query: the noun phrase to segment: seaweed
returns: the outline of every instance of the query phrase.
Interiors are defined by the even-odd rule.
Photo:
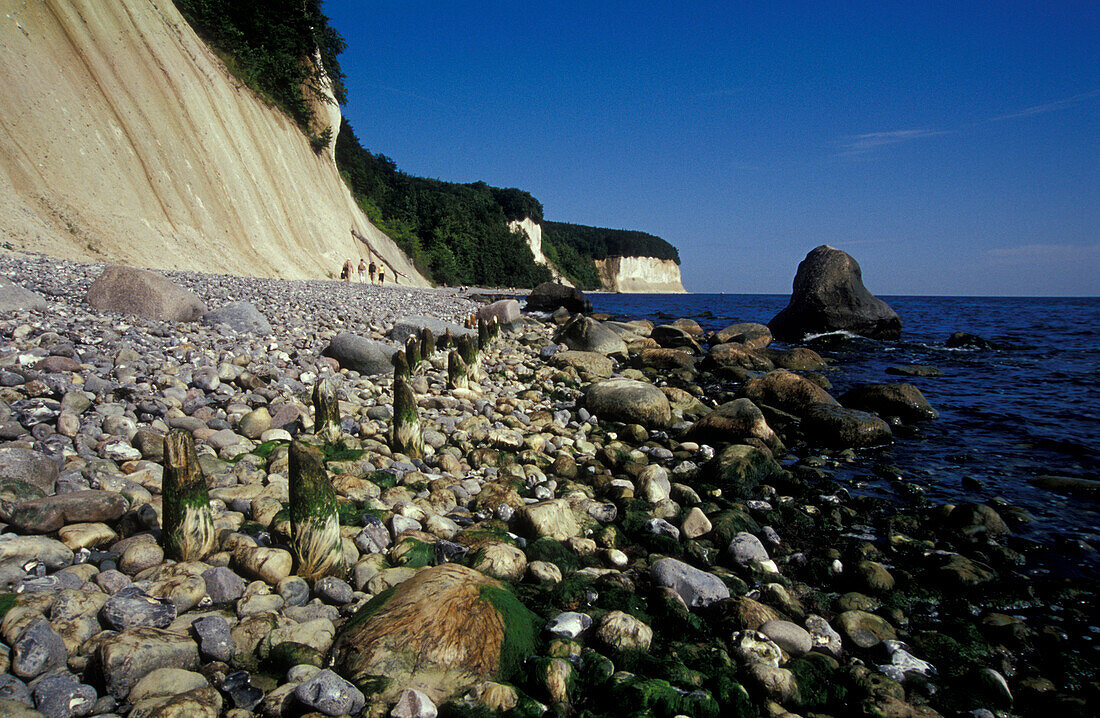
[[[542,622],[539,617],[523,605],[511,591],[500,587],[485,585],[480,588],[480,597],[492,605],[500,615],[504,623],[503,640],[501,645],[498,675],[500,679],[508,679],[516,675],[527,659],[536,652],[539,640],[539,632]]]

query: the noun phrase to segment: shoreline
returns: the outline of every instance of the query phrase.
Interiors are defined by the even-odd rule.
[[[399,316],[422,314],[459,322],[479,305],[446,291],[385,286],[371,290],[335,280],[286,280],[165,272],[215,308],[230,301],[251,301],[273,324],[270,337],[92,311],[82,300],[98,265],[0,254],[0,273],[45,296],[49,311],[0,315],[0,468],[22,467],[20,484],[1,483],[0,579],[22,590],[3,621],[15,680],[39,678],[24,662],[28,628],[41,617],[62,642],[62,662],[100,715],[123,708],[145,658],[163,645],[183,645],[195,658],[179,661],[205,688],[196,702],[213,716],[243,695],[223,681],[241,669],[261,696],[248,710],[274,716],[308,708],[294,692],[319,673],[335,637],[355,610],[447,557],[503,581],[542,622],[583,613],[590,623],[543,633],[521,672],[499,694],[609,716],[626,705],[668,714],[867,711],[929,717],[986,708],[1037,716],[1056,704],[1065,715],[1081,714],[1096,688],[1086,678],[1096,659],[1086,628],[1096,586],[1023,575],[1027,549],[1012,540],[1019,516],[1006,504],[941,507],[854,495],[832,477],[838,465],[858,456],[852,449],[809,449],[793,411],[768,408],[696,431],[729,392],[708,393],[717,371],[684,352],[656,345],[651,325],[635,322],[618,335],[633,346],[626,361],[556,349],[553,324],[526,318],[483,352],[475,393],[447,389],[444,354],[412,373],[426,450],[423,459],[395,453],[387,436],[393,423],[392,377],[352,373],[320,353],[333,336],[346,330],[392,345],[386,336]],[[341,507],[347,574],[311,586],[293,575],[288,542],[286,440],[312,431],[309,390],[325,377],[336,387],[345,457],[327,464]],[[203,562],[172,563],[158,546],[163,466],[156,438],[174,427],[192,435],[210,488],[218,546]],[[649,397],[642,408],[615,391],[601,405],[590,389],[613,375]],[[191,624],[199,619],[224,627],[233,649],[216,656]],[[278,671],[271,668],[276,640],[307,646]],[[120,618],[105,618],[131,589],[152,597]],[[794,355],[753,350],[749,360],[789,361]],[[126,651],[134,663],[104,671],[117,651]],[[753,374],[729,365],[722,377],[741,376],[742,387]],[[530,507],[552,507],[553,518],[539,519]],[[467,701],[485,707],[485,687]],[[80,513],[64,502],[79,490]]]

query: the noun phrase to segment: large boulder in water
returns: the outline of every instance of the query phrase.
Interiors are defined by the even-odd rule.
[[[862,448],[886,445],[892,442],[892,431],[886,422],[873,414],[833,404],[815,404],[808,408],[801,417],[801,429],[810,445],[837,448]]]
[[[87,303],[98,311],[134,314],[158,320],[189,322],[198,321],[208,310],[199,297],[189,290],[176,284],[156,272],[124,266],[114,265],[106,267],[102,274],[92,283],[86,295]]]
[[[530,311],[552,312],[562,306],[571,313],[591,313],[592,309],[591,303],[580,290],[554,282],[545,282],[535,287],[528,296],[525,308]]]
[[[772,342],[772,334],[768,327],[762,324],[749,322],[747,323],[736,323],[716,332],[708,338],[708,343],[713,346],[721,344],[732,343],[744,345],[748,349],[764,349]]]
[[[838,405],[837,401],[822,388],[803,376],[782,369],[778,369],[746,382],[742,388],[741,393],[756,404],[774,407],[801,417],[812,407],[820,404],[831,405]]]
[[[413,577],[376,596],[345,624],[332,647],[337,670],[367,691],[391,703],[405,687],[420,690],[438,704],[484,681],[509,678],[534,651],[540,625],[538,617],[525,608],[503,584],[477,571],[458,564],[446,564],[422,570]]]
[[[798,267],[789,304],[770,321],[768,326],[776,338],[785,341],[797,341],[807,335],[836,331],[848,331],[864,336],[881,339],[896,339],[901,335],[901,320],[888,304],[872,295],[863,284],[860,268],[856,260],[845,252],[823,244],[811,251]]]
[[[841,403],[846,407],[872,412],[886,419],[897,418],[904,422],[932,420],[938,418],[938,412],[932,407],[919,389],[911,384],[899,382],[895,383],[867,383],[857,385],[840,397]]]

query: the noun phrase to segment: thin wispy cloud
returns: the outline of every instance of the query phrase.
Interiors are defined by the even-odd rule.
[[[847,156],[864,154],[880,148],[926,138],[949,134],[948,130],[918,129],[897,130],[867,133],[850,137],[842,142],[840,155]]]
[[[993,260],[1006,263],[1018,263],[1030,265],[1039,262],[1048,261],[1084,263],[1088,262],[1095,263],[1100,261],[1100,245],[1044,244],[1038,243],[1007,247],[1002,247],[986,250],[986,256]]]
[[[1092,91],[1080,94],[1067,98],[1028,107],[1013,113],[993,117],[990,121],[997,121],[1028,117],[1066,109],[1073,107],[1093,99],[1100,98],[1100,88]]]

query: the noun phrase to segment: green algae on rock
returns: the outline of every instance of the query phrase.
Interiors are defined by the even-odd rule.
[[[209,555],[215,548],[215,533],[205,477],[197,459],[191,434],[183,430],[173,430],[164,439],[164,473],[162,486],[163,510],[161,541],[167,557],[180,561],[197,561]]]
[[[536,649],[538,620],[501,582],[458,564],[446,564],[425,569],[372,600],[350,620],[335,640],[333,652],[337,668],[357,684],[380,695],[383,700],[392,700],[403,687],[419,689],[438,703],[486,680],[511,677]]]
[[[342,576],[346,571],[334,489],[325,469],[322,454],[317,448],[296,441],[291,444],[289,489],[291,536],[291,548],[297,563],[297,574],[308,580],[315,580],[328,575]]]

